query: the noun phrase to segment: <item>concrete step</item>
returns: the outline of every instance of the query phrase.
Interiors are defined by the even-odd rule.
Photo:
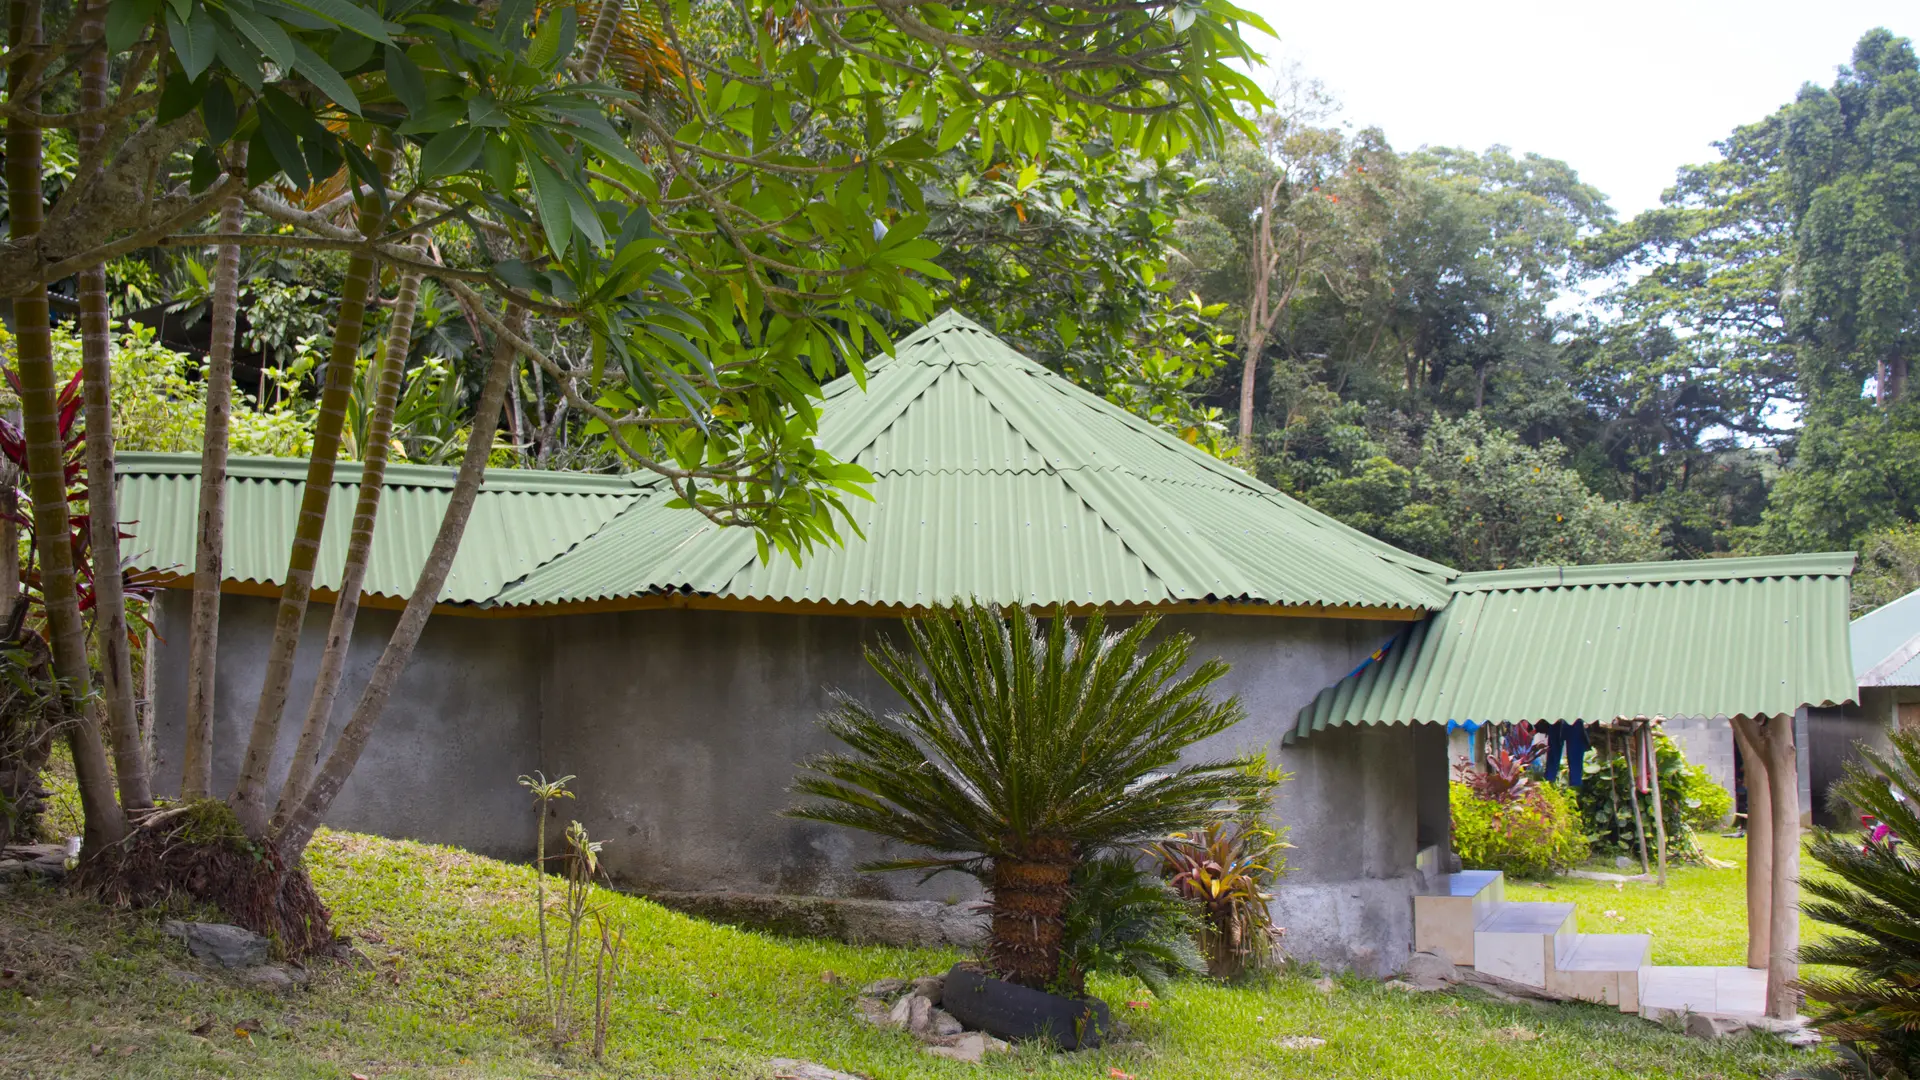
[[[1473,965],[1474,930],[1490,909],[1504,900],[1504,876],[1500,871],[1469,870],[1439,876],[1435,886],[1415,896],[1415,950],[1443,952],[1456,964]]]
[[[1638,1012],[1640,1008],[1640,988],[1644,972],[1651,967],[1651,936],[1644,934],[1576,934],[1557,938],[1553,964],[1548,974],[1548,989],[1575,998],[1614,1006],[1625,1012]]]
[[[1765,1014],[1766,971],[1742,967],[1649,966],[1642,974],[1640,986],[1640,1014],[1647,1019],[1660,1020],[1690,1012],[1720,1017],[1751,1019]]]
[[[1477,970],[1528,986],[1546,988],[1562,938],[1572,938],[1576,933],[1576,909],[1573,903],[1501,901],[1488,907],[1473,932],[1473,965]]]

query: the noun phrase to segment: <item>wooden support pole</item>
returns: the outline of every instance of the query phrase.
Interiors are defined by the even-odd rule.
[[[1640,804],[1638,762],[1638,754],[1633,733],[1629,728],[1627,739],[1626,758],[1628,762],[1630,783],[1629,793],[1634,815],[1635,829],[1643,875],[1651,873],[1645,827]]]
[[[1657,750],[1652,738],[1652,721],[1643,721],[1641,731],[1648,771],[1653,805],[1652,809],[1657,839],[1657,865],[1658,871],[1657,884],[1663,888],[1667,882],[1667,852],[1668,840],[1665,828]]]
[[[1800,836],[1797,754],[1794,739],[1795,716],[1788,714],[1767,719],[1762,740],[1766,754],[1773,829],[1767,992],[1768,1016],[1778,1019],[1792,1019],[1798,1014],[1797,965],[1798,927],[1798,871]]]
[[[1747,853],[1746,882],[1748,938],[1747,967],[1759,970],[1768,968],[1772,888],[1772,816],[1767,765],[1757,722],[1743,717],[1731,721],[1744,769],[1747,806],[1745,825]]]

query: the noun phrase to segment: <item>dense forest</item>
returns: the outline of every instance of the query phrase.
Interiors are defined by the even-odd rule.
[[[1920,406],[1909,391],[1909,363],[1920,347],[1920,76],[1910,41],[1878,28],[1865,34],[1831,86],[1803,86],[1789,104],[1725,135],[1715,160],[1680,167],[1660,206],[1624,222],[1566,163],[1503,147],[1399,149],[1293,72],[1237,127],[1153,155],[1017,109],[999,125],[924,132],[935,155],[919,186],[929,252],[918,270],[936,306],[954,305],[1061,372],[1370,534],[1461,568],[1846,549],[1863,552],[1856,603],[1868,608],[1920,584]],[[233,451],[302,455],[351,260],[341,251],[291,245],[240,248]],[[205,411],[200,388],[216,269],[210,250],[176,246],[123,254],[107,263],[107,290],[126,337],[114,355],[120,448],[196,450]],[[430,279],[419,286],[391,442],[398,461],[458,461],[486,368],[477,312]],[[518,369],[493,461],[525,467],[613,469],[629,464],[540,364]],[[714,17],[671,45],[638,32],[612,49],[628,84],[668,87],[683,63],[717,64],[749,47]],[[357,457],[367,439],[375,357],[390,327],[390,298],[361,319],[361,361],[340,452]],[[533,317],[528,332],[557,364],[599,375],[605,344],[573,323]],[[53,129],[46,140],[45,197],[56,201],[78,158],[70,132]],[[868,105],[870,126],[910,133],[921,123],[910,95]],[[300,193],[305,206],[338,203],[343,174]],[[474,244],[451,227],[420,233],[423,250]],[[80,365],[78,334],[55,334],[63,372]],[[260,234],[286,228],[249,208],[240,229]],[[76,304],[69,285],[55,284],[56,317]]]

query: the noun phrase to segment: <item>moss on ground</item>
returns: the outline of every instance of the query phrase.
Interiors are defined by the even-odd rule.
[[[31,885],[0,890],[0,966],[21,973],[0,983],[0,1075],[28,1077],[525,1077],[756,1078],[770,1056],[803,1058],[880,1080],[927,1077],[1106,1078],[1120,1072],[1144,1080],[1219,1080],[1223,1077],[1457,1078],[1532,1080],[1614,1077],[1730,1078],[1775,1076],[1807,1058],[1770,1038],[1746,1037],[1708,1045],[1600,1007],[1506,1005],[1471,991],[1415,996],[1349,978],[1323,993],[1305,975],[1277,976],[1235,988],[1187,982],[1160,1000],[1133,984],[1097,979],[1093,987],[1133,1024],[1137,1044],[1074,1056],[1027,1048],[983,1068],[928,1057],[907,1035],[865,1027],[850,1016],[857,988],[869,980],[939,971],[958,958],[950,951],[889,949],[777,938],[698,921],[635,898],[612,897],[608,912],[626,926],[632,956],[614,1017],[609,1061],[597,1067],[575,1048],[551,1049],[543,1035],[530,871],[442,847],[323,832],[309,863],[341,931],[351,934],[364,960],[317,969],[309,989],[285,995],[245,988],[202,969],[158,929],[163,911],[118,912]],[[1294,1034],[1326,1039],[1318,1050],[1286,1050],[1279,1040]]]

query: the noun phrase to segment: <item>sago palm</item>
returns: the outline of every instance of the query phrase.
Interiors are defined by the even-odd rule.
[[[1265,791],[1268,784],[1236,761],[1181,762],[1186,747],[1232,727],[1244,714],[1236,699],[1217,700],[1206,692],[1228,669],[1216,658],[1187,669],[1193,640],[1183,633],[1154,638],[1155,618],[1142,618],[1125,630],[1110,632],[1097,614],[1076,631],[1069,618],[1038,619],[1023,611],[975,604],[945,608],[906,622],[909,653],[885,641],[867,651],[868,661],[905,702],[905,709],[884,715],[842,694],[828,720],[829,729],[848,749],[812,758],[795,790],[818,799],[791,811],[794,816],[865,830],[923,849],[923,854],[867,864],[863,870],[961,871],[976,876],[992,896],[988,960],[1001,978],[1043,988],[1059,977],[1064,913],[1075,866],[1102,851],[1194,828]]]
[[[1802,881],[1804,913],[1833,929],[1832,935],[1801,948],[1802,963],[1842,969],[1838,974],[1809,976],[1803,983],[1810,996],[1825,1006],[1815,1022],[1824,1034],[1855,1046],[1877,1076],[1897,1070],[1912,1074],[1920,1060],[1920,852],[1914,846],[1920,839],[1920,735],[1904,731],[1893,735],[1891,756],[1862,748],[1872,770],[1853,764],[1835,789],[1840,798],[1873,820],[1865,837],[1819,832],[1809,854],[1832,873]]]

